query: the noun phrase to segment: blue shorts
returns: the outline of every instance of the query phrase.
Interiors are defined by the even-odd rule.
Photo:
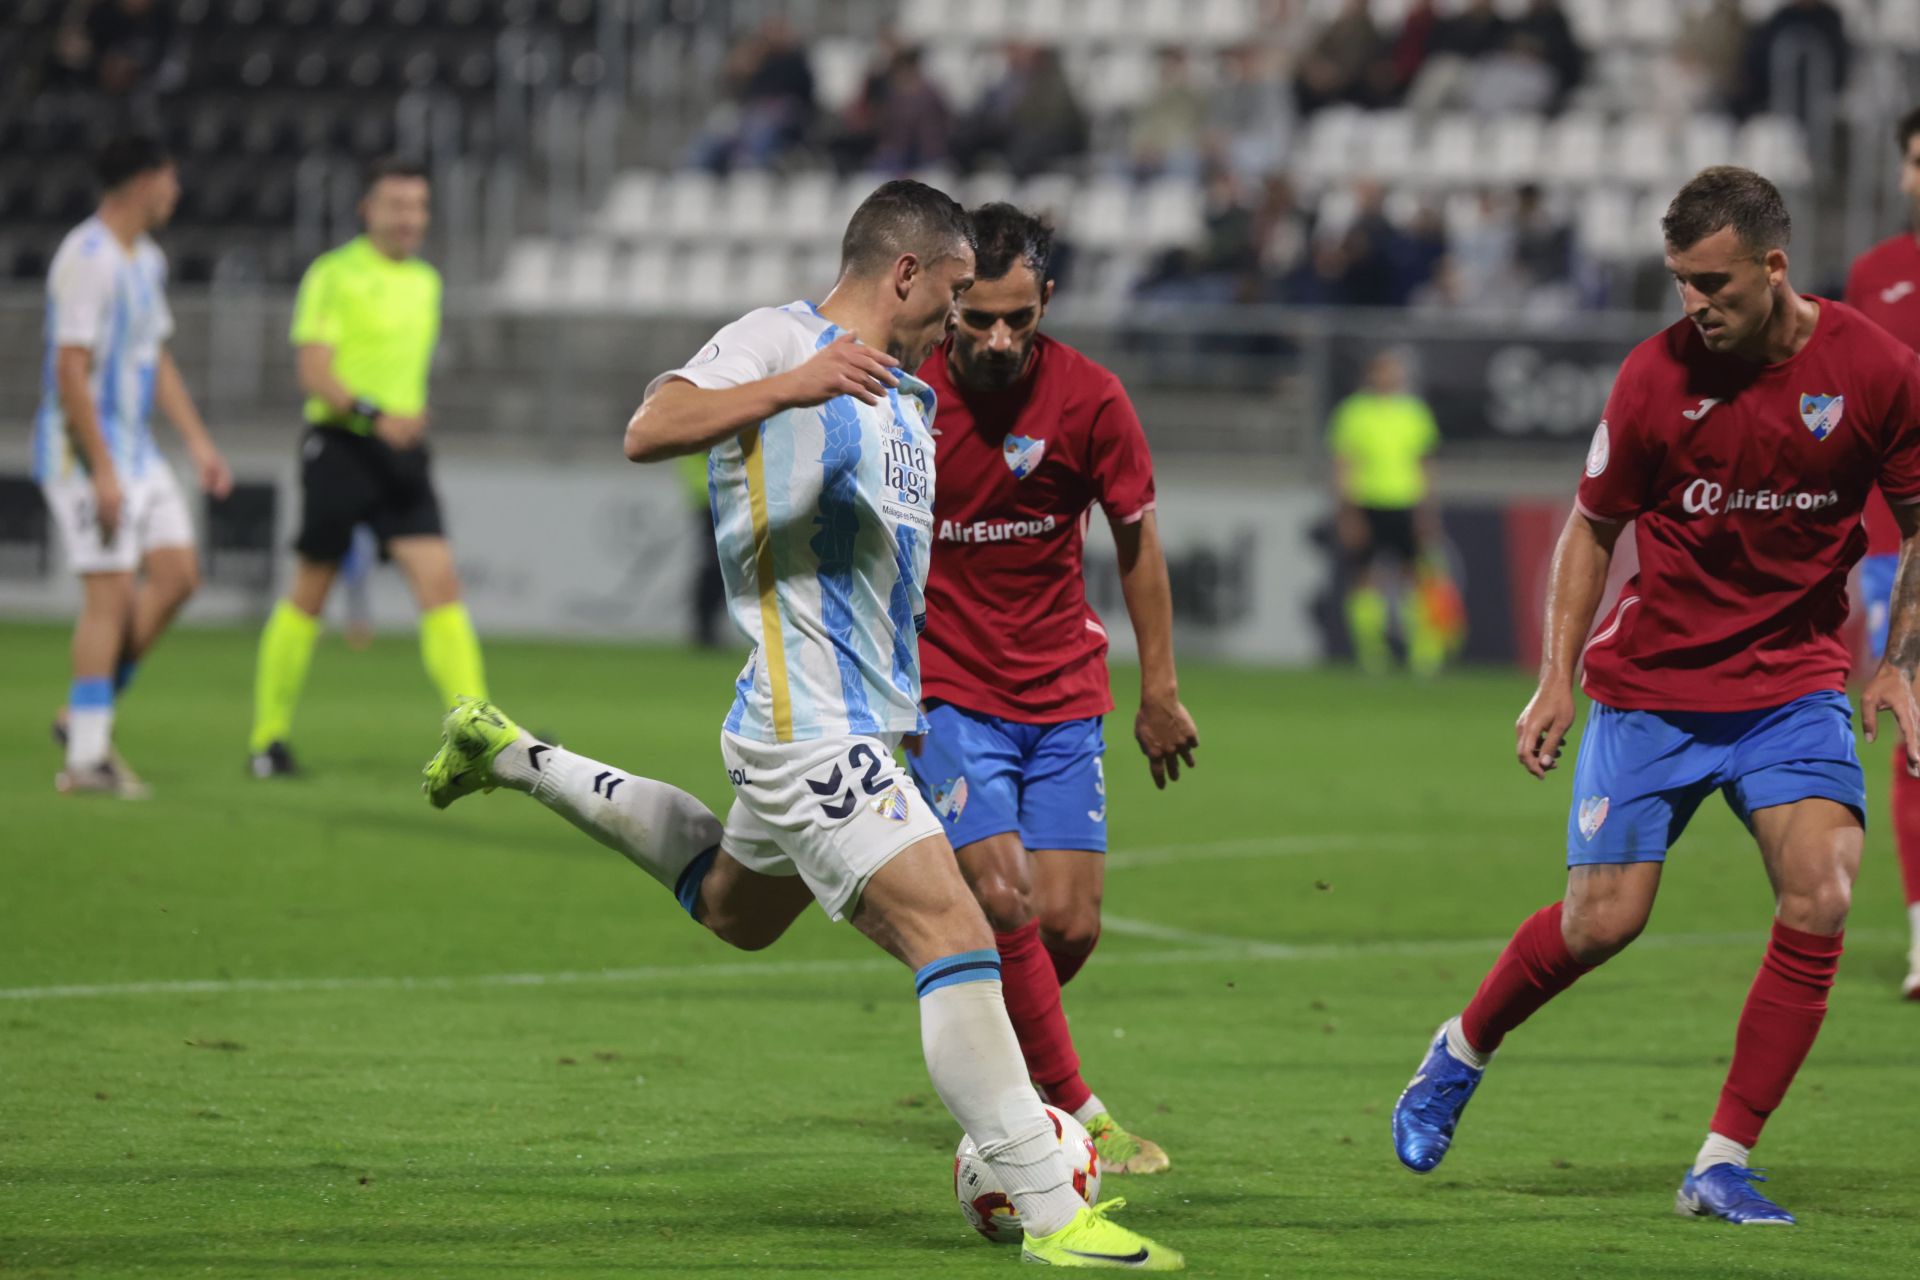
[[[1753,811],[1809,798],[1826,798],[1848,806],[1865,825],[1865,784],[1855,744],[1850,703],[1842,692],[1817,692],[1775,708],[1738,712],[1666,712],[1622,710],[1594,702],[1579,749],[1574,776],[1574,801],[1568,821],[1568,866],[1663,861],[1701,802],[1711,791],[1720,790],[1738,817],[1750,826]]]
[[[1026,849],[1107,851],[1102,719],[1095,717],[1048,724],[1025,724],[939,704],[926,713],[930,728],[919,756],[908,755],[907,764],[923,796],[940,816],[954,848],[1005,833],[1017,831]]]
[[[1884,655],[1889,628],[1891,598],[1899,561],[1898,554],[1871,555],[1862,560],[1860,567],[1862,592],[1866,611],[1866,620],[1871,654],[1876,660]]]

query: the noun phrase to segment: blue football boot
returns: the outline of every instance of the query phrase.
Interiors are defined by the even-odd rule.
[[[1676,1195],[1675,1212],[1682,1216],[1714,1216],[1739,1225],[1793,1225],[1797,1222],[1793,1215],[1757,1191],[1753,1184],[1767,1181],[1762,1172],[1726,1162],[1712,1165],[1698,1175],[1689,1171]]]
[[[1455,1058],[1447,1048],[1447,1023],[1443,1023],[1416,1075],[1398,1098],[1393,1114],[1393,1132],[1396,1153],[1402,1164],[1415,1173],[1427,1173],[1438,1165],[1450,1147],[1461,1114],[1485,1073]]]

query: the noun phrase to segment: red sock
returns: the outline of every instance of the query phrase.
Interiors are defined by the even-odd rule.
[[[1063,987],[1078,973],[1090,957],[1099,937],[1096,933],[1094,941],[1084,952],[1074,953],[1049,948],[1048,952],[1059,985]]]
[[[1842,951],[1844,934],[1829,936],[1805,933],[1775,921],[1767,951],[1739,1019],[1732,1063],[1712,1121],[1712,1131],[1750,1148],[1757,1142],[1766,1119],[1778,1106],[1814,1042],[1828,1007],[1828,992],[1833,983]]]
[[[1920,902],[1920,779],[1910,775],[1905,766],[1905,752],[1896,750],[1892,754],[1893,778],[1891,790],[1894,837],[1904,885],[1906,902],[1910,905]]]
[[[1592,968],[1576,960],[1567,949],[1561,931],[1563,904],[1556,901],[1523,921],[1461,1016],[1461,1029],[1468,1043],[1485,1054],[1494,1051],[1508,1033]]]
[[[1073,1045],[1061,1003],[1060,984],[1046,949],[1040,941],[1038,921],[1032,921],[1018,930],[994,935],[1000,956],[1004,1001],[1030,1074],[1054,1106],[1072,1113],[1093,1095],[1079,1074],[1079,1060]]]

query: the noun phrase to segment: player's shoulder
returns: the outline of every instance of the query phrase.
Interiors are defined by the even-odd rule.
[[[50,278],[75,271],[96,272],[115,272],[124,260],[107,226],[96,216],[92,216],[70,229],[64,236],[49,263]]]
[[[1904,376],[1910,372],[1916,358],[1916,352],[1869,316],[1849,304],[1831,299],[1814,299],[1822,309],[1822,323],[1830,323],[1833,327],[1826,336],[1827,350],[1842,353],[1842,359],[1849,368],[1868,375]]]
[[[745,344],[786,360],[802,359],[820,345],[822,339],[834,326],[808,302],[795,302],[779,306],[762,306],[749,311],[719,330],[708,350],[717,357],[721,349],[733,344]]]
[[[1075,347],[1043,333],[1035,338],[1041,376],[1071,388],[1107,396],[1124,393],[1124,388],[1116,374]]]
[[[1892,268],[1911,268],[1920,251],[1912,234],[1903,232],[1884,239],[1859,254],[1852,263],[1851,274],[1856,277],[1870,277]]]

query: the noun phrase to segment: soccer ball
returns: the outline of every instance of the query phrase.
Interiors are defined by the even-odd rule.
[[[956,1199],[970,1226],[991,1243],[1021,1244],[1024,1234],[1020,1219],[1002,1184],[978,1152],[971,1136],[963,1136],[955,1156],[954,1179]],[[1090,1205],[1098,1198],[1100,1181],[1097,1152],[1088,1131],[1070,1114],[1046,1105],[1057,1138],[1071,1170],[1073,1190]]]

